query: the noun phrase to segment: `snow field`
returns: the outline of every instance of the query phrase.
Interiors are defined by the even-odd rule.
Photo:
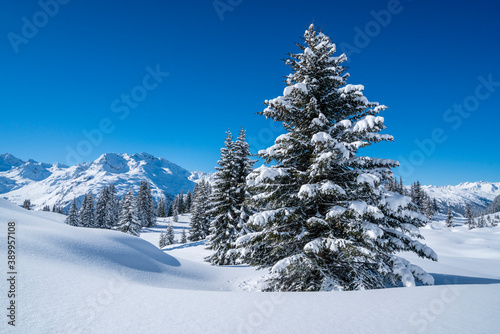
[[[72,227],[64,224],[64,216],[48,212],[27,211],[0,199],[0,242],[5,245],[7,221],[15,221],[17,225],[19,274],[17,327],[8,326],[5,319],[0,324],[0,333],[307,333],[496,333],[500,323],[498,316],[500,291],[500,227],[470,230],[458,219],[454,228],[447,229],[441,217],[422,230],[426,243],[438,253],[439,259],[437,263],[408,256],[409,260],[433,274],[437,285],[429,287],[401,288],[351,292],[289,293],[244,292],[242,281],[256,281],[264,272],[245,266],[215,267],[202,260],[210,253],[201,242],[171,245],[160,251],[157,247],[159,234],[171,218],[159,219],[158,226],[144,230],[140,239],[117,231]],[[179,215],[179,222],[174,224],[177,240],[183,227],[188,227],[189,215]],[[6,280],[1,280],[0,292],[6,291]],[[6,272],[5,261],[1,261],[2,272]]]

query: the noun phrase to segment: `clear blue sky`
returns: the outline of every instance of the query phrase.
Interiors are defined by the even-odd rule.
[[[52,0],[42,0],[52,16],[40,12],[42,8],[37,1],[3,1],[0,13],[0,152],[9,152],[20,158],[61,163],[93,160],[105,152],[129,153],[146,152],[165,158],[190,170],[213,171],[228,126],[235,132],[243,125],[247,128],[253,152],[268,147],[280,132],[279,127],[255,113],[262,110],[264,100],[280,96],[284,87],[283,78],[290,70],[280,61],[289,52],[298,51],[295,45],[312,20],[330,36],[340,49],[349,53],[350,84],[364,84],[366,97],[390,107],[384,113],[388,133],[395,135],[395,142],[378,144],[362,153],[385,158],[400,159],[407,168],[396,172],[402,174],[407,183],[418,179],[425,184],[457,184],[464,181],[500,181],[500,155],[498,141],[500,93],[500,50],[500,4],[492,1],[445,1],[403,0],[397,5],[392,1],[299,1],[221,0],[219,14],[212,0],[186,1],[156,1],[148,0],[94,1],[62,0],[56,11]],[[382,14],[378,22],[372,12],[391,9],[390,19]],[[83,130],[94,134],[94,143],[88,145]],[[465,102],[462,114],[447,110]],[[159,84],[147,73],[156,71],[158,66],[161,74],[156,76]],[[68,159],[68,148],[81,153]],[[414,140],[426,142],[429,147],[419,148]],[[95,134],[100,125],[106,132],[100,137]],[[133,92],[138,100],[123,100]],[[431,133],[436,129],[442,130],[434,140]],[[478,79],[494,81],[486,87]]]

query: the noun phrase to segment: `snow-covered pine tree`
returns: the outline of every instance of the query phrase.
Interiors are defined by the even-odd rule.
[[[418,228],[424,226],[427,221],[408,197],[381,190],[381,184],[393,176],[391,168],[399,165],[397,161],[361,156],[357,156],[358,149],[382,141],[391,141],[393,136],[378,134],[384,129],[383,118],[376,115],[387,107],[368,101],[363,95],[363,86],[346,84],[349,75],[341,64],[346,60],[345,54],[334,56],[335,46],[329,38],[311,25],[304,35],[304,45],[299,45],[303,53],[291,54],[286,62],[294,72],[288,76],[283,96],[264,102],[268,106],[261,114],[283,124],[286,133],[278,137],[270,148],[259,152],[259,156],[272,165],[259,167],[248,176],[247,180],[253,195],[251,205],[261,211],[250,216],[248,225],[255,231],[240,238],[237,243],[242,247],[248,263],[271,269],[271,275],[267,278],[268,290],[283,291],[302,291],[339,289],[348,290],[382,288],[402,282],[406,286],[414,286],[416,280],[428,284],[433,284],[433,278],[418,267],[395,255],[396,251],[411,251],[422,257],[437,260],[437,255],[428,247],[417,240],[421,238]]]
[[[446,226],[451,228],[452,226],[453,228],[453,214],[451,210],[452,209],[448,209],[448,211],[446,221]]]
[[[139,191],[136,199],[137,211],[137,216],[142,227],[148,227],[149,223],[149,217],[148,219],[150,209],[148,199],[147,193],[148,189],[148,185],[147,181],[141,181],[140,184]]]
[[[185,228],[182,228],[180,243],[183,244],[187,243],[187,236],[185,230]]]
[[[422,211],[425,216],[430,220],[432,220],[433,217],[435,212],[433,202],[429,195],[424,191],[422,191]]]
[[[148,227],[153,227],[156,225],[157,217],[157,213],[156,215],[157,210],[155,201],[152,194],[151,186],[148,182],[147,189],[147,200],[148,206],[147,215],[148,223]]]
[[[192,194],[190,190],[189,189],[186,196],[185,207],[185,211],[186,213],[190,213],[191,212],[192,200]]]
[[[68,212],[68,216],[66,219],[66,224],[70,225],[71,226],[80,226],[78,214],[78,210],[76,202],[76,199],[74,198],[70,207],[69,214]]]
[[[484,215],[481,215],[480,217],[479,215],[476,226],[479,228],[482,228],[486,226],[486,222],[484,218]]]
[[[31,203],[30,199],[25,199],[23,203],[22,208],[23,208],[27,210],[31,210]]]
[[[197,241],[205,239],[209,233],[210,222],[211,218],[209,214],[210,208],[210,185],[202,179],[195,187],[192,198],[191,213],[192,211],[189,234],[188,239],[191,241]]]
[[[492,222],[492,226],[495,227],[499,225],[500,221],[500,219],[498,215],[495,215],[493,220]]]
[[[95,226],[99,228],[108,228],[108,223],[106,222],[107,216],[107,206],[110,199],[109,189],[105,186],[101,190],[98,196],[97,203],[96,201],[95,220]]]
[[[412,185],[411,190],[411,194],[412,202],[416,204],[419,208],[422,208],[423,204],[423,197],[424,199],[423,191],[421,187],[420,183],[418,180]]]
[[[141,222],[137,216],[136,199],[134,195],[132,187],[130,187],[129,191],[123,199],[122,207],[120,215],[120,220],[116,230],[136,236],[140,236],[141,226]]]
[[[166,217],[167,211],[166,206],[166,202],[164,197],[161,197],[158,203],[157,214],[158,217],[162,218]]]
[[[169,223],[167,228],[165,241],[165,245],[169,245],[174,244],[176,243],[173,226],[171,225],[173,224]]]
[[[173,216],[175,211],[177,211],[177,214],[179,214],[179,197],[180,196],[176,195],[173,200],[171,204],[172,216]]]
[[[247,190],[246,179],[248,175],[252,172],[255,161],[250,158],[251,155],[249,145],[246,140],[246,132],[242,126],[238,137],[234,144],[234,152],[236,164],[236,193],[238,197],[239,219],[237,227],[239,235],[239,237],[249,232],[246,228],[246,222],[253,212],[246,204],[247,200],[250,197]]]
[[[174,216],[173,215],[173,211],[175,198],[174,201],[170,201],[168,205],[167,215],[165,216],[170,217]]]
[[[80,225],[84,227],[92,227],[90,228],[96,227],[95,220],[94,198],[92,193],[90,192],[84,196],[84,199],[82,205],[80,209],[79,216]]]
[[[237,163],[234,148],[233,136],[228,129],[224,146],[220,151],[221,153],[216,172],[214,176],[213,189],[211,200],[213,207],[210,213],[214,218],[211,222],[210,233],[207,239],[207,247],[215,252],[204,260],[216,265],[231,265],[236,264],[238,254],[235,250],[234,244],[240,233],[238,227],[240,212],[239,214],[240,195],[237,191],[238,184]]]
[[[163,231],[160,233],[159,240],[159,247],[160,249],[166,246],[165,242],[166,240],[166,235]]]
[[[486,216],[487,227],[488,226],[492,226],[492,221],[491,216],[487,215],[489,216]]]
[[[433,209],[435,213],[439,213],[439,207],[436,199],[434,197],[433,202]]]
[[[177,202],[178,208],[178,214],[183,214],[185,213],[185,209],[184,196],[183,191],[179,191],[181,192],[178,195],[178,204]]]
[[[406,195],[405,190],[403,183],[402,177],[400,175],[399,187],[397,193],[401,194],[402,195]]]
[[[104,224],[103,228],[110,229],[118,224],[120,215],[120,203],[119,199],[116,194],[116,190],[114,184],[111,184],[108,189],[108,200],[106,204]]]
[[[472,212],[470,205],[471,204],[467,204],[465,214],[467,221],[468,228],[471,229],[475,228],[475,223]]]

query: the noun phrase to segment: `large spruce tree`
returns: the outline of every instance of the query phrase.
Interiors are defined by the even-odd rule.
[[[413,286],[416,280],[428,284],[433,284],[433,278],[418,267],[394,254],[401,251],[415,252],[422,257],[437,260],[436,254],[428,247],[418,241],[421,237],[418,228],[426,224],[426,218],[417,211],[410,198],[382,189],[381,184],[393,177],[391,169],[399,164],[395,161],[358,155],[359,149],[381,141],[392,141],[392,136],[378,133],[385,128],[384,119],[377,115],[387,107],[367,100],[363,94],[364,86],[347,84],[348,75],[343,64],[346,60],[345,54],[335,56],[335,46],[328,37],[311,26],[305,33],[301,53],[290,54],[286,62],[294,72],[287,77],[284,95],[264,103],[268,106],[261,114],[283,124],[286,133],[278,137],[273,146],[258,153],[272,167],[261,166],[248,176],[247,181],[253,196],[250,204],[260,210],[249,218],[248,227],[255,231],[237,239],[248,264],[271,269],[267,282],[267,290],[284,291],[347,290],[379,288],[398,285]],[[228,189],[219,180],[217,194]]]

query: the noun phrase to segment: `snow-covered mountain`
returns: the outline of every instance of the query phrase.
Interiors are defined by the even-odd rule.
[[[455,212],[464,215],[466,206],[469,203],[474,213],[478,213],[484,210],[496,197],[500,195],[500,182],[494,183],[481,181],[479,182],[468,182],[462,183],[456,186],[444,186],[440,187],[429,185],[431,186],[422,186],[422,189],[424,189],[430,197],[437,200],[442,213],[446,212],[450,207]]]
[[[146,180],[151,184],[153,196],[157,199],[163,196],[171,198],[180,191],[194,190],[195,182],[191,181],[192,173],[173,163],[161,158],[157,158],[147,153],[133,154],[135,155],[108,153],[102,155],[96,161],[79,164],[71,167],[59,164],[52,165],[29,160],[25,162],[9,154],[0,155],[0,196],[16,204],[20,204],[26,199],[30,199],[35,208],[41,208],[46,205],[58,205],[67,207],[74,198],[80,199],[90,191],[96,196],[103,187],[114,183],[119,196],[123,196],[131,185],[137,191],[141,180]]]
[[[60,164],[51,164],[41,163],[31,160],[23,161],[8,153],[0,155],[0,196],[20,205],[26,199],[30,199],[32,204],[39,209],[46,205],[51,206],[55,204],[67,207],[74,197],[80,200],[89,190],[96,196],[103,186],[115,183],[119,196],[124,195],[130,186],[134,186],[136,191],[141,180],[145,180],[151,183],[154,197],[158,199],[162,196],[171,197],[181,191],[186,192],[193,189],[196,183],[202,180],[212,183],[214,174],[196,171],[192,173],[167,160],[144,153],[131,155],[110,153],[104,154],[94,161],[80,164],[70,167]],[[432,197],[437,200],[441,212],[446,212],[450,208],[455,212],[463,215],[467,204],[471,205],[472,210],[476,213],[483,211],[500,193],[500,183],[482,182],[467,182],[454,186],[445,186],[439,187],[430,185],[421,187]]]
[[[207,183],[212,184],[214,180],[214,173],[209,173],[198,171],[194,171],[189,178],[189,180],[194,181],[192,182],[198,183],[202,181],[209,182]]]

